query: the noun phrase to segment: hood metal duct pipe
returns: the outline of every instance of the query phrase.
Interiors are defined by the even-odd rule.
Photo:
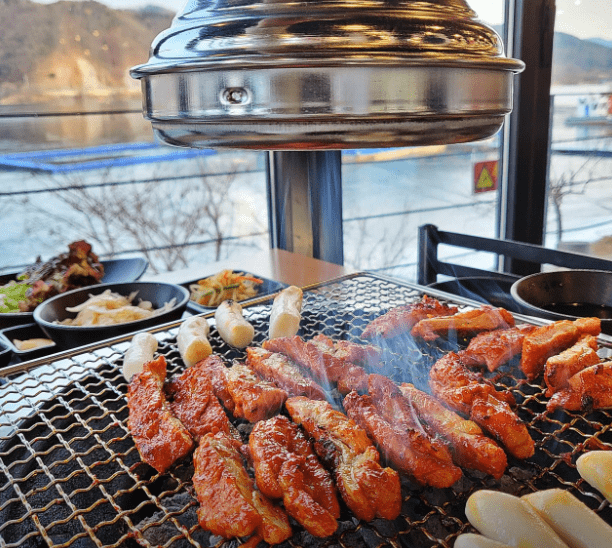
[[[512,108],[513,76],[524,69],[522,61],[505,58],[499,34],[482,23],[464,0],[300,0],[190,0],[166,31],[155,37],[148,62],[133,68],[130,75],[142,81],[144,117],[150,120],[156,137],[171,145],[203,148],[239,148],[275,151],[270,154],[271,177],[292,177],[270,185],[270,204],[276,212],[292,213],[274,221],[271,231],[272,244],[305,252],[337,263],[342,259],[341,251],[332,251],[328,240],[335,237],[335,248],[342,247],[342,237],[334,227],[341,220],[341,203],[331,198],[340,193],[339,169],[340,155],[312,151],[456,143],[484,139],[496,133]],[[280,224],[301,218],[300,225],[280,229]],[[303,202],[281,207],[282,196]],[[306,204],[312,209],[307,216],[295,214]],[[337,161],[332,173],[324,176],[319,166],[331,167]],[[293,184],[303,190],[293,192]]]

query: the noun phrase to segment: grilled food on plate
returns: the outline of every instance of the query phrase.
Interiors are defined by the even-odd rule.
[[[198,316],[192,316],[183,321],[179,328],[177,336],[177,343],[180,355],[187,367],[190,367],[207,357],[212,353],[212,348],[208,338],[210,328],[208,322],[205,318]]]
[[[383,468],[380,464],[380,455],[363,429],[357,425],[343,413],[333,408],[328,402],[311,400],[300,396],[287,399],[286,408],[294,422],[301,425],[314,440],[314,448],[322,463],[332,470],[337,487],[344,501],[357,518],[370,521],[377,517],[394,520],[400,513],[402,500],[400,482],[397,472],[389,468]]]
[[[518,497],[503,492],[484,489],[475,492],[468,499],[465,511],[470,523],[483,535],[493,540],[518,548],[569,548],[546,521],[542,518],[530,504]]]
[[[337,521],[341,513],[335,485],[326,469],[321,465],[309,441],[299,427],[283,415],[256,423],[249,437],[249,447],[254,466],[256,483],[259,489],[271,499],[282,499],[286,511],[314,536],[325,537],[334,533],[338,526]]]
[[[239,443],[222,433],[204,435],[194,453],[194,470],[193,483],[199,504],[197,512],[199,524],[205,529],[225,538],[245,537],[253,534],[271,544],[277,544],[291,537],[292,530],[286,513],[256,489],[253,481],[247,472],[243,458],[239,451]]]
[[[215,320],[217,329],[222,339],[228,344],[237,348],[244,348],[250,344],[254,337],[254,327],[244,318],[241,305],[237,302],[232,300],[226,300],[219,304],[215,312]]]
[[[458,307],[444,305],[434,298],[424,295],[420,302],[410,304],[397,307],[390,310],[386,313],[376,318],[369,323],[364,330],[361,336],[365,339],[381,338],[388,339],[409,332],[414,325],[423,319],[456,314],[458,311]]]
[[[122,371],[126,380],[130,381],[133,375],[141,372],[145,363],[152,361],[157,350],[158,346],[158,342],[155,336],[147,332],[144,332],[135,334],[132,339],[129,347],[124,356]]]
[[[142,372],[138,373],[133,377],[128,386],[127,400],[129,412],[128,421],[128,427],[143,461],[149,464],[159,472],[164,473],[177,461],[188,455],[192,450],[194,445],[193,440],[185,426],[173,414],[166,400],[163,388],[166,375],[166,362],[164,356],[160,356],[156,360],[145,363]]]
[[[578,471],[582,478],[604,495],[611,504],[612,502],[612,451],[600,450],[602,451],[592,451],[582,455],[577,459],[576,464]]]
[[[250,346],[246,348],[247,356],[246,363],[263,378],[274,383],[280,388],[284,390],[291,396],[305,396],[311,399],[318,400],[323,400],[327,399],[324,389],[310,377],[305,376],[295,362],[283,354],[268,351],[262,348]]]
[[[303,292],[298,286],[289,286],[281,291],[274,299],[271,310],[269,325],[269,338],[288,337],[296,335],[300,327]]]

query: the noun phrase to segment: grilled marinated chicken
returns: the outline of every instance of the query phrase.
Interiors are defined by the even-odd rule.
[[[261,493],[257,491],[253,482],[246,470],[239,448],[239,443],[222,433],[204,435],[194,454],[194,470],[193,483],[198,501],[200,505],[197,511],[198,520],[202,528],[225,538],[249,536],[254,533],[270,544],[277,544],[289,538],[292,533],[288,518],[284,511],[275,505]]]
[[[535,330],[535,326],[525,324],[519,326],[497,329],[480,333],[473,338],[469,343],[465,351],[461,352],[462,359],[466,365],[473,366],[486,366],[491,373],[502,365],[521,353],[524,338]]]
[[[171,411],[185,426],[197,443],[206,433],[224,432],[229,435],[232,430],[231,424],[223,408],[215,395],[210,381],[201,370],[204,360],[185,370],[181,375],[171,381],[165,390],[172,396],[172,401],[169,405]]]
[[[572,376],[585,368],[596,364],[601,361],[597,353],[598,345],[596,337],[589,335],[583,335],[574,345],[557,355],[551,357],[546,361],[544,369],[544,377],[547,387],[546,397],[551,397],[556,391],[567,386],[568,381]]]
[[[171,465],[191,452],[194,443],[186,427],[172,414],[166,401],[163,389],[166,373],[166,360],[161,356],[155,360],[145,363],[141,372],[133,376],[128,388],[127,399],[129,412],[128,421],[128,427],[143,461],[149,464],[159,472],[164,473]]]
[[[514,397],[507,391],[497,391],[493,385],[473,372],[468,370],[457,353],[450,352],[435,363],[430,372],[430,386],[434,395],[452,409],[468,417],[501,442],[510,453],[517,458],[522,459],[532,456],[534,452],[534,443],[525,425],[510,407],[514,404]]]
[[[582,335],[587,334],[598,336],[601,330],[601,323],[599,318],[583,318],[575,321],[561,320],[538,328],[524,339],[520,367],[528,380],[533,380],[542,374],[547,359],[572,346]]]
[[[484,306],[479,309],[458,313],[451,316],[427,318],[420,321],[411,329],[411,335],[427,341],[435,340],[441,336],[446,336],[452,333],[458,337],[471,335],[485,331],[490,331],[495,329],[512,327],[515,325],[514,318],[511,313],[502,308],[495,308],[488,306]]]
[[[326,400],[326,395],[322,387],[310,378],[304,376],[297,365],[289,358],[282,354],[268,351],[262,348],[256,347],[246,347],[247,356],[246,363],[263,378],[274,383],[280,388],[284,390],[291,396],[305,396],[311,399],[318,400]]]
[[[256,483],[262,493],[272,499],[282,499],[286,511],[313,535],[319,537],[330,536],[337,528],[337,519],[341,513],[335,486],[328,472],[319,462],[310,443],[300,428],[284,416],[278,416],[255,424],[249,438],[249,447],[254,466]]]
[[[484,435],[483,431],[474,421],[466,419],[442,405],[438,400],[410,384],[404,383],[399,387],[403,396],[408,400],[413,407],[419,420],[424,424],[426,429],[431,436],[438,436],[447,441],[451,453],[455,463],[462,467],[477,470],[491,475],[499,480],[507,467],[507,457],[502,448],[493,440]]]
[[[559,408],[574,411],[592,412],[592,410],[603,409],[612,407],[612,361],[606,361],[588,367],[578,372],[569,379],[566,387],[559,390],[551,397],[547,404],[547,411],[551,412]]]
[[[361,335],[363,339],[383,338],[388,339],[404,333],[408,333],[414,325],[423,319],[456,314],[459,311],[457,307],[444,305],[434,298],[424,295],[420,302],[401,306],[392,309],[371,321],[366,327]]]
[[[233,414],[235,404],[228,390],[228,369],[219,355],[213,354],[208,357],[197,364],[198,370],[204,376],[210,380],[215,396],[219,399],[225,409]]]
[[[399,474],[390,468],[382,468],[379,462],[380,456],[364,430],[342,413],[336,410],[327,402],[310,400],[304,397],[295,397],[287,399],[286,408],[294,422],[302,425],[306,431],[314,440],[314,448],[320,459],[332,471],[339,491],[344,501],[357,518],[370,521],[376,517],[387,519],[394,519],[400,514],[402,501]]]
[[[454,464],[448,448],[441,442],[433,440],[423,431],[412,428],[408,428],[387,421],[376,408],[369,395],[360,395],[354,391],[345,396],[343,404],[348,417],[353,420],[366,431],[368,435],[376,444],[383,455],[400,471],[410,475],[420,484],[440,488],[451,487],[462,475],[461,469]]]
[[[263,346],[266,350],[283,354],[311,373],[324,387],[336,384],[338,389],[343,395],[351,390],[364,391],[367,387],[367,372],[362,368],[334,355],[333,350],[324,339],[305,341],[298,336],[287,338],[283,337],[264,341]]]
[[[318,334],[312,339],[315,341],[322,341],[329,347],[330,351],[334,356],[347,361],[355,365],[373,368],[377,368],[382,365],[380,360],[382,351],[379,347],[371,344],[361,344],[346,340],[341,340],[335,341],[328,337],[322,334]]]
[[[232,367],[228,369],[228,383],[227,388],[235,405],[234,416],[245,419],[252,423],[272,417],[280,411],[287,397],[287,392],[279,388],[274,384],[258,377],[250,367],[241,363],[235,363]]]

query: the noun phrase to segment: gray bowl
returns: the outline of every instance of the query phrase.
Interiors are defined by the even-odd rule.
[[[180,319],[186,308],[189,298],[189,291],[179,285],[155,282],[132,282],[126,283],[102,284],[74,290],[58,295],[40,304],[34,311],[34,319],[46,334],[62,349],[68,349],[92,343],[148,328],[157,325]],[[108,326],[75,326],[60,324],[54,322],[76,317],[76,313],[67,312],[66,308],[76,306],[86,301],[90,295],[98,295],[107,289],[125,296],[133,292],[138,291],[135,301],[144,300],[150,301],[155,309],[162,307],[167,302],[176,299],[175,305],[170,310],[150,318]]]
[[[557,271],[538,273],[522,278],[513,284],[511,288],[512,297],[523,307],[525,314],[553,320],[560,320],[565,319],[574,320],[580,317],[597,317],[601,318],[602,332],[612,335],[612,271],[588,270],[561,270]]]

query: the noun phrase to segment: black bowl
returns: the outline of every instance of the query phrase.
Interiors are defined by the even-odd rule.
[[[612,335],[612,271],[584,270],[563,270],[537,273],[520,279],[511,286],[511,295],[523,308],[527,314],[557,321],[565,319],[574,320],[580,317],[599,317],[601,321],[602,332]]]
[[[60,349],[68,349],[115,337],[179,319],[185,310],[189,297],[189,291],[179,285],[156,282],[133,282],[131,283],[101,284],[74,290],[58,295],[40,304],[34,311],[34,318],[36,322],[49,337],[54,340]],[[74,326],[55,323],[68,318],[74,318],[77,314],[69,312],[65,308],[76,306],[86,301],[90,295],[96,295],[108,290],[126,296],[137,291],[135,303],[141,300],[150,301],[155,309],[159,308],[174,298],[176,302],[173,308],[165,312],[149,318],[115,325],[93,326]]]
[[[264,282],[257,286],[258,290],[257,294],[252,299],[256,299],[257,298],[275,293],[287,287],[287,284],[269,279],[255,274],[250,274],[256,278],[260,279]],[[190,299],[187,305],[187,309],[194,314],[206,313],[216,310],[217,306],[208,306],[200,304],[195,301]],[[207,278],[209,276],[203,276],[203,277],[181,284],[184,287],[189,291],[191,284],[196,284],[199,280]],[[233,272],[246,272],[246,270],[238,271],[233,269]],[[252,300],[248,299],[244,301],[239,302],[246,302]]]
[[[501,307],[513,312],[519,313],[523,312],[522,308],[513,298],[510,292],[513,281],[502,277],[490,276],[492,277],[470,277],[458,278],[441,282],[432,283],[428,286],[443,291],[471,299],[485,304],[489,304],[496,307]]]
[[[25,350],[21,350],[14,345],[14,340],[25,340],[39,338],[48,338],[39,325],[35,323],[12,326],[11,327],[0,330],[0,338],[12,351],[14,356],[18,358],[22,361],[25,361],[47,355],[58,351],[56,344]]]
[[[4,340],[0,340],[0,368],[7,366],[11,360],[13,355],[12,349],[9,346]]]
[[[130,282],[138,280],[143,274],[148,266],[148,261],[142,258],[127,258],[101,261],[104,267],[105,273],[100,283],[107,283]],[[0,329],[13,326],[34,323],[33,312],[17,312],[15,313],[0,313]],[[4,285],[15,279],[19,272],[14,272],[0,275],[0,286]]]

